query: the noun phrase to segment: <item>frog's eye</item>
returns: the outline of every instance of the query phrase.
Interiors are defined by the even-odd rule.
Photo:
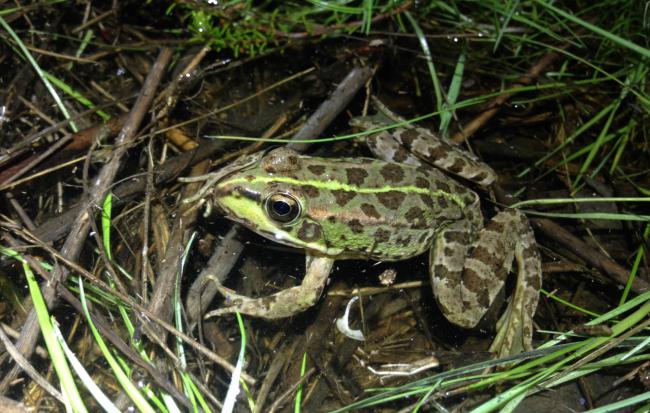
[[[300,216],[301,210],[300,202],[292,195],[284,193],[276,193],[270,195],[266,200],[265,205],[266,211],[269,217],[274,220],[281,223],[286,224],[292,223],[296,218]]]

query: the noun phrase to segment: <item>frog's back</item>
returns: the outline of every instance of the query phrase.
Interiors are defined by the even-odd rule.
[[[277,148],[265,154],[251,155],[250,162],[243,162],[241,168],[227,175],[216,184],[214,194],[215,203],[230,218],[268,238],[284,244],[335,258],[354,258],[390,261],[400,260],[417,255],[429,249],[436,234],[451,222],[464,219],[474,209],[465,207],[474,202],[477,195],[433,168],[386,162],[370,158],[321,158],[301,155],[288,148]]]
[[[431,241],[439,229],[450,222],[463,218],[464,193],[468,191],[440,172],[430,168],[387,162],[370,158],[344,158],[334,159],[311,157],[301,157],[302,167],[298,173],[303,184],[300,189],[308,198],[305,215],[320,223],[326,243],[333,247],[342,247],[339,258],[368,258],[380,260],[399,260],[417,255],[429,249]]]

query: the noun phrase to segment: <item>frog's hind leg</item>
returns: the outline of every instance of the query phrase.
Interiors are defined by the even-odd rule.
[[[507,210],[498,214],[480,231],[475,240],[472,235],[475,231],[470,222],[460,221],[445,228],[438,237],[431,251],[430,262],[434,294],[442,311],[451,322],[463,327],[474,328],[487,311],[498,293],[502,289],[513,262],[516,258],[518,265],[518,272],[515,292],[506,311],[497,324],[497,336],[490,349],[502,356],[530,349],[532,336],[532,317],[536,309],[541,278],[541,266],[532,230],[525,216],[515,210]]]
[[[394,162],[413,165],[422,165],[422,161],[409,151],[387,131],[384,131],[368,136],[366,143],[369,149],[376,158],[389,162]]]
[[[514,257],[517,263],[517,275],[515,291],[505,311],[500,318],[497,324],[497,334],[489,350],[496,353],[501,357],[511,354],[532,350],[533,319],[538,303],[542,279],[541,260],[533,232],[528,220],[523,214],[515,210],[507,210],[497,215],[494,219],[499,217],[499,221],[507,220],[511,222],[517,235],[514,251]]]
[[[234,312],[270,319],[285,318],[306,310],[315,304],[321,295],[334,262],[333,258],[306,255],[306,274],[301,284],[296,286],[265,297],[252,298],[237,294],[219,284],[217,287],[219,291],[225,298],[225,306],[209,313],[204,317],[206,318]]]

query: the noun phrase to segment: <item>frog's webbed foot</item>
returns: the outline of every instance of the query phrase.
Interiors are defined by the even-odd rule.
[[[315,304],[320,296],[329,276],[334,260],[326,257],[316,257],[307,255],[307,272],[302,283],[298,286],[287,289],[265,297],[253,298],[237,294],[219,284],[217,286],[218,291],[225,297],[225,306],[208,313],[205,318],[236,312],[253,316],[270,319],[285,318],[306,310]]]
[[[497,333],[488,351],[496,354],[500,358],[519,353],[532,350],[532,327],[533,323],[531,315],[525,312],[515,311],[511,301],[502,315],[496,325]]]

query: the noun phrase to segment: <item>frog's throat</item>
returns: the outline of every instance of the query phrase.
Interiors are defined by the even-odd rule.
[[[442,197],[456,204],[463,210],[466,206],[464,200],[458,195],[440,190],[431,191],[427,188],[423,188],[412,185],[396,186],[387,186],[376,188],[366,188],[335,181],[309,180],[278,176],[259,176],[254,178],[253,182],[265,183],[278,182],[297,186],[306,185],[313,186],[322,189],[333,191],[340,190],[350,192],[369,194],[381,193],[393,191],[405,192],[423,194],[429,194],[438,197]],[[251,181],[245,177],[238,177],[219,183],[218,188],[228,185],[243,184],[249,184]]]

